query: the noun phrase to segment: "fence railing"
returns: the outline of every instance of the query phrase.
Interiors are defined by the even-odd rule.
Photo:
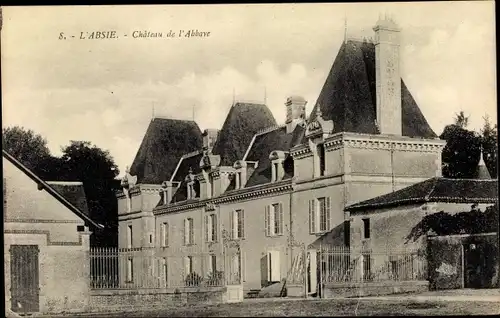
[[[212,253],[198,252],[187,255],[167,255],[164,250],[119,249],[115,248],[93,248],[90,252],[90,284],[92,289],[110,289],[171,288],[194,287],[216,287],[241,283],[241,256],[237,253],[222,253],[216,254]]]
[[[329,248],[322,248],[319,253],[320,270],[321,282],[326,283],[372,282],[391,281],[412,281],[427,280],[427,262],[425,254],[421,249],[392,249],[373,251],[364,250],[358,251],[352,250],[347,247],[331,247]]]

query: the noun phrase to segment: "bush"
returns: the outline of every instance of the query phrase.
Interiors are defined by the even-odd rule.
[[[224,275],[223,271],[218,271],[216,270],[209,273],[207,278],[205,282],[207,286],[221,286],[223,283]]]
[[[201,276],[195,272],[192,272],[186,276],[185,283],[186,286],[199,286],[203,280]]]

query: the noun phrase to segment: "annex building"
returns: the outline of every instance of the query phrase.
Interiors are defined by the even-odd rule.
[[[155,118],[151,121],[134,161],[122,183],[124,191],[118,194],[119,208],[119,247],[167,255],[184,256],[184,263],[162,264],[170,273],[183,271],[186,275],[193,271],[202,274],[226,265],[238,269],[245,290],[257,289],[285,278],[291,267],[290,247],[298,243],[312,248],[322,245],[344,246],[350,243],[350,215],[343,210],[347,206],[393,192],[432,178],[441,177],[441,152],[446,142],[439,139],[426,120],[400,74],[400,28],[391,19],[380,19],[374,28],[374,41],[344,40],[310,115],[305,112],[306,100],[299,96],[290,96],[285,100],[286,118],[276,119],[265,104],[234,102],[221,129],[208,129],[202,132],[194,121]],[[220,257],[231,241],[242,251],[228,263]],[[209,255],[203,260],[193,257],[201,252]],[[130,263],[136,272],[140,265]]]

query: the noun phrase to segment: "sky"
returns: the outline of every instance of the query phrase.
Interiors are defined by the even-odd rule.
[[[496,124],[496,75],[494,1],[489,1],[462,2],[317,4],[278,4],[123,6],[4,7],[1,44],[2,108],[2,127],[18,125],[32,130],[46,138],[52,155],[61,155],[61,147],[69,144],[70,140],[85,140],[109,151],[123,175],[125,167],[131,165],[153,115],[179,119],[195,120],[201,129],[221,127],[234,99],[266,102],[279,124],[285,121],[285,99],[291,95],[301,95],[308,101],[306,112],[310,112],[347,32],[347,38],[374,37],[372,28],[381,14],[391,16],[401,27],[400,65],[402,77],[434,131],[439,134],[458,112],[463,111],[470,116],[469,129],[480,130],[485,114]],[[178,34],[179,30],[196,30],[210,33],[209,37],[133,38],[132,31],[162,32],[165,36],[170,30]],[[80,33],[116,30],[118,39],[80,40]],[[67,40],[60,40],[61,31]]]

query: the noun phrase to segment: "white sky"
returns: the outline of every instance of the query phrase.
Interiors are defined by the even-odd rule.
[[[439,135],[445,125],[451,123],[455,113],[464,110],[470,117],[470,128],[478,130],[486,113],[496,123],[496,78],[494,2],[455,2],[344,4],[309,4],[144,6],[4,7],[1,43],[3,126],[21,125],[46,137],[53,155],[61,155],[60,148],[73,140],[87,140],[110,151],[122,172],[132,162],[151,118],[154,103],[156,115],[182,119],[191,119],[195,107],[195,118],[201,129],[221,127],[232,101],[234,88],[237,99],[263,101],[265,86],[267,90],[267,103],[279,123],[283,123],[285,114],[284,102],[288,95],[303,95],[308,101],[308,114],[313,106],[344,37],[344,19],[347,15],[348,37],[373,37],[372,28],[380,13],[392,15],[401,28],[401,57],[402,77],[434,131]],[[209,38],[132,39],[130,33],[135,30],[167,33],[170,29],[176,33],[180,29],[194,29],[211,32]],[[121,38],[114,40],[77,40],[80,32],[116,30]],[[76,38],[64,41],[58,39],[60,31]]]

